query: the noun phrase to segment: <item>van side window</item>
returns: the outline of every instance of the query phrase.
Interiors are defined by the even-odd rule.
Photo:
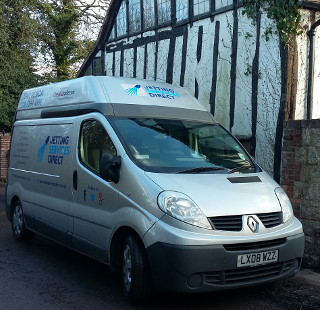
[[[117,154],[116,149],[109,136],[100,122],[96,120],[89,120],[82,123],[80,142],[79,154],[81,162],[86,166],[98,173],[99,173],[99,166],[101,157],[105,153],[111,153],[115,157]]]

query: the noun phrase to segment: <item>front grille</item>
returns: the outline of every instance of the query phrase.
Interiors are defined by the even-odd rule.
[[[279,239],[264,241],[248,243],[234,244],[230,244],[224,245],[225,250],[230,251],[244,251],[249,250],[264,249],[281,245],[285,243],[286,242],[286,238],[283,238]]]
[[[254,267],[242,268],[231,270],[215,272],[208,272],[202,274],[203,278],[203,283],[211,285],[237,285],[249,283],[252,283],[256,281],[261,281],[275,278],[279,276],[284,275],[294,269],[294,265],[293,260],[284,262],[258,266]]]
[[[214,228],[214,229],[218,230],[229,231],[236,231],[238,232],[242,230],[242,215],[238,216],[229,216],[215,217],[209,218]]]
[[[209,218],[210,221],[214,229],[224,231],[240,232],[242,229],[242,224],[243,216],[241,215],[236,215],[232,216],[225,216],[213,217]],[[276,213],[271,213],[257,214],[260,220],[266,228],[271,228],[279,225],[282,224],[282,213],[280,212],[274,212]]]
[[[266,228],[271,228],[280,225],[282,222],[282,212],[275,212],[277,213],[273,213],[259,214],[257,215]]]

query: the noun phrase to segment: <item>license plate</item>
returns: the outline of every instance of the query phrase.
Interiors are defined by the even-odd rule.
[[[268,263],[277,262],[278,260],[278,250],[271,250],[273,251],[268,251],[257,253],[252,253],[248,254],[238,255],[237,260],[237,267],[250,267]]]

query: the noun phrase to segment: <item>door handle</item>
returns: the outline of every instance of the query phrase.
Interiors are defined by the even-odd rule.
[[[73,186],[74,190],[77,190],[78,184],[78,177],[77,172],[78,171],[74,170],[73,175]]]

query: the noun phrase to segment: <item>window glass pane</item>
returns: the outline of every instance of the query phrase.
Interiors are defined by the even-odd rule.
[[[157,0],[158,6],[158,24],[160,25],[171,20],[171,0]]]
[[[110,33],[109,40],[116,38],[115,37],[115,27],[114,25]]]
[[[215,8],[216,10],[229,5],[233,4],[233,0],[216,0]]]
[[[194,0],[194,14],[195,16],[198,15],[208,12],[209,12],[210,8],[210,0]]]
[[[99,167],[101,158],[104,153],[111,153],[115,158],[116,154],[116,150],[109,136],[106,132],[104,128],[101,123],[95,120],[91,120],[84,123],[82,127],[81,133],[80,150],[80,158],[82,163],[96,172],[99,173]]]
[[[147,28],[153,27],[155,23],[154,3],[154,0],[143,0],[143,5],[144,9],[143,13],[144,19],[144,27]]]
[[[182,0],[177,0],[176,3],[176,15],[177,21],[180,21],[188,18],[188,1]]]
[[[97,76],[102,75],[102,65],[101,58],[97,58],[99,59],[94,59],[92,67],[92,72],[94,76]]]
[[[90,65],[86,71],[84,75],[87,76],[91,76],[92,74],[92,65]]]
[[[147,171],[168,173],[171,172],[179,172],[200,167],[209,170],[207,173],[228,173],[229,169],[240,168],[247,172],[253,172],[254,168],[251,160],[243,148],[227,131],[217,124],[191,121],[147,118],[142,119],[112,118],[111,122],[117,129],[127,150],[130,157],[138,166]]]
[[[132,33],[137,32],[141,30],[141,11],[140,0],[130,0],[129,3],[129,33]]]
[[[117,37],[122,36],[126,34],[126,6],[125,1],[123,1],[119,10],[117,17]]]

